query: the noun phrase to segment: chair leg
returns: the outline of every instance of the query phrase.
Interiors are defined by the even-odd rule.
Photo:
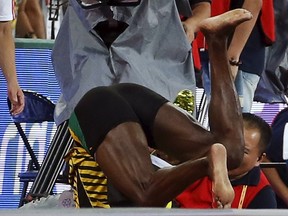
[[[34,163],[35,169],[38,170],[40,169],[40,165],[36,156],[24,132],[20,124],[21,123],[18,123],[14,122],[17,129],[22,139],[27,150],[28,151],[33,163]]]
[[[18,207],[19,208],[25,204],[25,198],[26,196],[29,183],[30,182],[26,181],[23,183],[23,186],[20,199]]]
[[[24,205],[26,200],[27,191],[29,183],[29,181],[25,180],[23,182],[23,187],[21,193],[21,195],[18,207],[20,207]],[[33,160],[30,160],[28,164],[27,171],[29,171],[33,170],[33,162],[34,164]],[[21,182],[21,178],[20,176],[20,180]]]
[[[58,127],[42,164],[34,182],[33,183],[28,195],[32,198],[39,198],[44,196],[48,196],[52,191],[54,185],[59,175],[64,163],[64,157],[72,146],[73,142],[72,138],[68,129],[68,122],[66,121]]]

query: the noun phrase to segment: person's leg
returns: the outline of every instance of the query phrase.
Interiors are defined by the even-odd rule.
[[[210,99],[211,90],[210,73],[210,63],[208,55],[208,51],[206,50],[200,52],[200,56],[202,68],[203,73],[202,74],[203,87],[206,95],[206,99],[209,105]]]
[[[209,158],[204,158],[194,161],[188,161],[174,168],[155,171],[150,159],[146,135],[143,130],[144,124],[140,125],[138,118],[134,113],[133,107],[123,97],[118,84],[118,91],[113,90],[116,87],[98,87],[88,92],[80,101],[76,107],[69,121],[69,126],[75,140],[81,143],[85,149],[92,154],[96,151],[94,157],[113,186],[121,192],[136,205],[141,206],[163,206],[181,192],[195,180],[209,174],[213,178],[217,178],[218,173],[226,168],[226,149],[221,145],[214,145],[209,152]],[[159,105],[152,109],[153,114],[166,100],[158,96],[152,91],[139,86],[131,88],[131,84],[123,90],[128,90],[130,94],[139,96],[137,89],[144,90],[147,94],[152,96],[151,100]],[[225,204],[230,202],[233,195],[233,189],[229,187],[229,181],[226,174],[226,178],[220,178],[222,182],[228,186],[222,190],[223,194],[221,201]],[[203,172],[195,172],[195,170],[203,170]]]
[[[260,78],[258,75],[242,71],[243,81],[243,112],[251,112],[251,110],[254,99],[255,92]]]
[[[112,184],[116,188],[125,196],[139,206],[162,207],[172,200],[187,187],[195,181],[205,176],[209,175],[214,180],[214,185],[215,195],[220,201],[223,206],[229,207],[233,199],[234,195],[233,190],[229,182],[228,175],[225,170],[227,165],[226,162],[226,151],[223,145],[218,144],[212,145],[207,158],[202,158],[194,161],[190,160],[171,168],[160,169],[155,171],[151,163],[145,136],[141,131],[141,126],[136,123],[123,123],[112,130],[108,133],[104,141],[99,147],[95,155],[96,159],[104,173]],[[115,147],[115,142],[118,147]],[[217,190],[221,188],[221,191]]]
[[[226,159],[226,150],[222,144],[213,144],[220,141],[227,145],[228,150],[232,150],[226,142],[232,140],[231,135],[236,143],[236,149],[241,144],[242,132],[242,125],[239,117],[237,102],[233,88],[232,80],[228,73],[229,66],[222,68],[222,65],[228,63],[225,53],[215,57],[212,50],[212,64],[215,64],[216,71],[223,69],[219,76],[220,81],[212,77],[212,82],[216,81],[220,84],[213,84],[215,89],[220,96],[214,95],[214,99],[223,100],[226,104],[232,100],[231,111],[216,107],[211,110],[213,120],[212,125],[213,129],[211,134],[192,121],[191,117],[186,115],[170,104],[163,104],[156,115],[154,126],[154,140],[157,146],[166,153],[168,152],[186,161],[178,166],[168,169],[161,169],[155,172],[149,156],[147,137],[143,130],[143,124],[139,124],[135,110],[123,97],[116,92],[99,92],[95,95],[89,94],[82,99],[75,109],[76,114],[89,150],[95,150],[94,157],[109,180],[120,192],[139,206],[163,206],[197,179],[209,175],[213,182],[215,196],[219,198],[220,202],[225,206],[229,206],[233,199],[233,190],[228,179]],[[231,30],[242,21],[248,20],[250,16],[242,10],[238,10],[210,19],[202,24],[201,28],[207,36],[212,36],[208,40],[213,40],[216,44],[212,43],[209,47],[222,51],[225,46],[227,34],[227,28]],[[224,116],[223,112],[230,117],[229,121],[240,121],[235,123],[227,123],[228,119]],[[151,109],[142,103],[142,110]],[[138,96],[134,91],[130,91],[130,95]],[[217,35],[217,31],[226,32],[222,35]],[[220,116],[216,113],[215,109],[220,109]],[[216,123],[219,124],[219,130],[214,128]],[[112,126],[106,123],[113,119]],[[191,150],[195,150],[199,155],[193,154]],[[173,148],[177,153],[170,152]],[[227,139],[223,136],[227,132]],[[232,129],[237,131],[235,133],[231,132]],[[173,138],[174,135],[179,137],[177,139]],[[228,159],[234,158],[229,155]],[[190,131],[186,130],[187,125]],[[177,150],[178,146],[181,150]],[[213,97],[211,103],[213,104]]]
[[[215,107],[210,110],[212,117],[212,132],[205,131],[202,127],[191,121],[191,117],[187,116],[176,109],[171,104],[167,103],[160,108],[157,114],[154,125],[154,139],[157,147],[164,152],[176,156],[186,162],[170,169],[161,169],[154,173],[149,154],[146,137],[142,129],[142,125],[136,122],[128,122],[120,124],[116,127],[109,131],[95,153],[95,157],[97,161],[107,177],[117,189],[140,206],[162,206],[182,191],[197,179],[209,175],[213,181],[215,195],[217,196],[224,205],[229,204],[233,199],[233,190],[231,186],[227,175],[226,150],[222,144],[215,144],[218,140],[224,143],[230,151],[235,151],[228,157],[231,161],[231,167],[238,165],[242,157],[241,153],[243,146],[242,135],[243,137],[241,114],[237,98],[234,89],[232,78],[229,73],[229,67],[226,55],[226,40],[228,30],[232,30],[235,25],[250,18],[250,14],[243,10],[238,10],[210,20],[204,23],[201,27],[204,32],[209,38],[210,43],[209,47],[212,51],[212,64],[215,65],[212,74],[217,72],[218,78],[212,77],[215,93],[212,92],[212,98],[211,102]],[[219,101],[224,101],[225,106],[231,102],[230,108],[219,107]],[[223,53],[216,56],[215,49]],[[235,150],[239,150],[237,160]],[[217,34],[218,30],[224,32],[223,34]],[[235,146],[229,147],[231,141]],[[215,99],[220,100],[215,104]],[[190,150],[195,150],[195,154]],[[221,22],[224,18],[224,24]]]
[[[28,37],[32,38],[36,38],[36,35],[33,35],[34,31],[26,12],[26,8],[27,0],[23,0],[19,3],[18,7],[18,11],[16,25],[15,36],[21,38]]]
[[[209,110],[209,115],[210,131],[205,131],[201,126],[196,124],[191,121],[187,121],[188,116],[178,114],[172,106],[166,105],[160,109],[155,119],[154,131],[154,135],[157,146],[160,150],[175,157],[176,158],[183,161],[190,159],[196,159],[205,156],[213,143],[218,142],[222,143],[227,148],[229,169],[239,166],[243,156],[244,147],[242,117],[237,93],[236,93],[227,58],[227,49],[226,45],[228,36],[234,28],[236,24],[251,18],[251,14],[244,10],[237,10],[228,12],[220,16],[210,18],[202,22],[200,27],[206,38],[209,49],[209,56],[211,64],[211,98]]]
[[[34,30],[35,35],[36,33],[37,38],[44,39],[46,39],[46,28],[43,14],[39,0],[28,0],[26,4],[26,13],[28,17],[29,21],[31,25]]]
[[[243,97],[244,99],[243,88],[243,82],[244,82],[243,78],[243,74],[241,70],[238,70],[237,74],[234,81],[235,86],[239,99],[240,105],[243,113],[243,99],[244,101]]]

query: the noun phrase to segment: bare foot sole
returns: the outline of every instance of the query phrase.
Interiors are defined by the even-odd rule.
[[[208,157],[210,165],[210,177],[212,181],[214,197],[216,203],[218,208],[230,208],[232,202],[234,198],[234,191],[232,187],[228,177],[227,164],[227,157],[226,148],[221,144],[213,144],[211,147],[209,156]]]
[[[217,16],[211,17],[204,20],[198,25],[200,29],[207,38],[210,35],[221,36],[225,36],[233,31],[235,27],[241,23],[246,21],[252,19],[252,14],[248,11],[244,9],[236,9],[224,13]]]

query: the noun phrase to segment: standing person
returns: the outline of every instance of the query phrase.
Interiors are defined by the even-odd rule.
[[[96,161],[107,178],[114,187],[137,206],[164,206],[194,181],[207,175],[212,179],[215,198],[218,202],[218,208],[229,208],[235,195],[228,179],[227,167],[229,170],[237,168],[242,161],[244,144],[242,118],[238,98],[235,91],[227,55],[227,42],[228,36],[237,25],[252,18],[251,13],[246,10],[238,9],[226,13],[216,17],[205,19],[199,26],[207,39],[212,69],[212,90],[209,114],[210,126],[210,131],[206,130],[189,115],[170,103],[167,99],[145,87],[136,84],[126,83],[97,87],[87,92],[76,106],[69,120],[69,126],[73,139],[82,145],[86,150]],[[183,162],[178,166],[167,169],[154,170],[150,158],[148,146],[161,151]],[[223,107],[223,103],[230,105]]]
[[[288,108],[285,108],[277,114],[271,125],[272,131],[272,137],[271,142],[266,151],[267,154],[264,160],[266,162],[287,162],[283,158],[283,138],[284,132],[285,127],[288,123]],[[281,208],[288,209],[288,171],[287,166],[280,166],[273,168],[262,168],[272,186],[276,194],[277,198],[277,207],[283,209]],[[285,131],[287,134],[288,131]]]
[[[266,67],[266,72],[269,77],[275,76],[274,81],[271,81],[273,86],[277,83],[277,86],[281,86],[281,84],[277,78],[281,77],[282,78],[281,73],[287,73],[288,65],[287,59],[288,49],[288,18],[287,14],[288,6],[288,0],[284,0],[282,1],[274,1],[275,16],[276,24],[276,35],[277,39],[275,43],[268,49]],[[264,159],[265,162],[284,162],[288,163],[288,161],[283,159],[283,138],[285,126],[288,122],[288,108],[283,108],[275,117],[271,125],[272,131],[272,137],[271,142],[266,151],[266,156]],[[273,168],[262,168],[276,194],[277,202],[277,207],[287,209],[288,207],[288,170],[287,166],[280,166]],[[275,91],[278,96],[285,98],[283,93],[282,95],[277,87]],[[269,93],[264,95],[272,95],[272,101],[274,92],[270,92],[269,88],[264,87]],[[282,80],[283,84],[287,84],[287,82],[285,83],[285,79]],[[259,89],[258,96],[262,93],[259,91],[264,89]],[[285,89],[285,85],[283,89]]]
[[[284,0],[280,1],[274,1],[275,28],[276,36],[277,40],[271,46],[266,49],[266,60],[265,69],[257,87],[254,100],[255,99],[260,102],[267,103],[288,103],[287,95],[288,96],[287,90],[288,88],[288,81],[287,83],[288,76],[287,72],[288,68],[288,16],[286,12],[288,11],[288,0]]]
[[[33,38],[46,39],[46,27],[43,13],[41,8],[40,1],[41,0],[21,0],[18,6],[18,12],[16,26],[16,34],[15,32],[16,37],[23,38]],[[48,3],[48,1],[45,2]]]
[[[273,0],[247,0],[241,1],[231,0],[231,9],[239,8],[241,7],[254,12],[254,22],[244,23],[237,28],[234,33],[228,50],[228,56],[232,66],[232,72],[235,79],[235,85],[242,104],[242,112],[251,112],[253,102],[256,88],[260,79],[260,77],[264,70],[265,58],[265,51],[266,47],[272,44],[275,40],[274,17]]]
[[[271,130],[269,125],[260,117],[250,113],[243,113],[244,137],[245,143],[244,158],[238,169],[228,171],[229,178],[235,193],[235,197],[232,203],[231,208],[260,209],[277,208],[277,206],[275,194],[272,188],[264,174],[261,170],[259,165],[265,156],[265,152],[271,138]],[[181,194],[176,199],[182,208],[215,208],[212,192],[212,182],[206,177],[199,180],[193,184]]]
[[[239,96],[242,109],[243,112],[250,112],[252,107],[255,91],[261,75],[264,69],[265,55],[265,48],[273,43],[275,39],[274,21],[273,0],[226,0],[224,1],[212,1],[212,16],[222,13],[226,10],[231,10],[237,8],[244,8],[250,11],[253,15],[253,19],[238,26],[235,31],[231,36],[228,51],[228,56],[233,76],[235,80],[235,85]],[[210,87],[209,68],[207,65],[207,55],[204,51],[202,54],[204,68],[203,73],[203,82],[204,88],[209,100],[211,90]]]
[[[1,4],[0,11],[0,67],[2,70],[7,81],[8,96],[11,102],[12,107],[10,111],[12,115],[19,114],[24,108],[24,95],[18,83],[16,71],[15,60],[15,47],[12,32],[11,21],[15,18],[14,7],[14,0],[0,0],[0,6]]]

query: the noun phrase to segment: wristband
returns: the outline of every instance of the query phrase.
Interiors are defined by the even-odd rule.
[[[232,59],[230,59],[229,62],[231,66],[240,66],[242,63],[242,61],[238,60],[239,61]]]

